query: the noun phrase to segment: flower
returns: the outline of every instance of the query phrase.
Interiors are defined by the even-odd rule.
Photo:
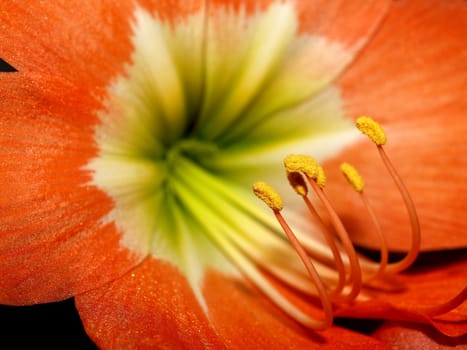
[[[0,263],[2,274],[0,302],[11,304],[45,303],[73,296],[86,329],[100,347],[282,348],[286,346],[348,348],[348,341],[377,348],[380,342],[336,326],[319,333],[301,328],[292,318],[283,315],[291,307],[271,304],[286,300],[313,315],[320,309],[274,280],[260,277],[269,262],[282,262],[285,271],[299,262],[289,245],[271,233],[279,230],[273,216],[248,192],[252,182],[263,178],[284,192],[281,159],[290,152],[312,154],[322,161],[330,184],[328,195],[357,243],[373,249],[372,228],[350,191],[339,186],[335,162],[345,159],[362,168],[382,226],[391,228],[386,237],[390,249],[407,249],[405,225],[395,225],[406,217],[389,180],[381,179],[377,161],[363,147],[348,118],[362,112],[377,116],[393,139],[387,147],[410,189],[421,219],[423,250],[466,247],[462,207],[467,198],[451,185],[463,182],[464,155],[462,89],[466,77],[462,59],[451,52],[460,52],[465,26],[461,24],[465,3],[393,2],[243,1],[175,1],[63,2],[27,4],[9,0],[0,18],[2,57],[19,72],[1,74],[0,182],[9,189],[0,195]],[[348,317],[373,317],[432,323],[450,335],[460,331],[447,321],[463,322],[459,309],[431,321],[407,304],[411,299],[424,306],[448,300],[464,286],[465,261],[426,272],[401,275],[397,286],[407,285],[407,290],[340,307],[334,313]],[[255,288],[287,294],[287,298],[262,298]],[[288,198],[286,209],[297,213],[298,199]],[[430,303],[420,303],[427,290],[436,290]],[[426,189],[439,188],[428,203]],[[272,255],[274,244],[283,255]],[[447,283],[439,289],[440,277]],[[238,272],[250,277],[248,283]]]

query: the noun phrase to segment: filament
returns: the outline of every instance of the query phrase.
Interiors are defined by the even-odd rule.
[[[330,293],[332,295],[338,295],[340,291],[344,288],[346,280],[346,273],[344,264],[338,248],[334,239],[325,225],[322,219],[318,214],[316,210],[307,196],[302,196],[303,199],[309,211],[318,222],[321,227],[324,236],[328,244],[334,258],[334,262],[338,273],[338,281],[334,288]]]
[[[467,300],[467,287],[464,287],[458,294],[446,302],[435,306],[423,308],[418,310],[430,317],[432,317],[447,313],[452,310],[456,308],[462,304]]]
[[[318,273],[313,265],[306,252],[302,246],[299,242],[291,229],[278,210],[273,210],[274,213],[277,219],[295,250],[299,256],[313,281],[318,291],[320,299],[322,304],[323,310],[325,317],[324,321],[322,321],[321,328],[325,329],[331,325],[333,320],[333,315],[331,303],[328,296],[325,288]]]
[[[307,177],[308,180],[311,186],[324,206],[328,214],[332,224],[348,256],[350,267],[350,273],[352,285],[350,292],[347,295],[343,296],[343,301],[349,302],[355,299],[358,295],[362,286],[362,278],[360,265],[357,254],[354,247],[342,222],[327,198],[322,189],[314,180]]]
[[[395,183],[404,201],[410,220],[412,236],[410,249],[405,257],[401,260],[388,266],[387,270],[391,272],[399,272],[406,269],[411,266],[416,259],[419,253],[421,241],[421,236],[419,220],[413,201],[406,187],[388,157],[382,146],[378,144],[377,148],[382,160]]]
[[[366,195],[362,190],[359,194],[362,201],[370,217],[376,232],[381,244],[380,249],[380,260],[377,271],[369,277],[365,279],[365,282],[378,277],[382,276],[386,270],[388,265],[388,256],[389,254],[386,239],[379,224],[377,217],[370,204]]]

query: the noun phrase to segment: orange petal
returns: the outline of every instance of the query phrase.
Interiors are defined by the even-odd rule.
[[[300,0],[291,2],[297,7],[300,20],[300,31],[324,36],[328,39],[342,43],[346,48],[357,47],[361,47],[364,43],[366,38],[371,35],[386,13],[388,7],[389,1],[368,2],[363,0],[347,1],[337,0],[339,1],[314,0],[316,1]],[[279,3],[284,1],[270,0],[262,0],[253,2],[248,0],[208,0],[209,6],[216,7],[227,6],[237,11],[243,9],[250,14],[254,13],[258,10],[264,10],[273,3]]]
[[[2,275],[0,282],[0,302],[7,304],[26,304],[60,300],[99,285],[117,277],[133,266],[139,258],[131,255],[120,247],[120,235],[112,223],[105,223],[104,219],[113,205],[109,198],[88,183],[90,178],[83,167],[96,152],[92,137],[95,116],[93,110],[99,105],[86,91],[63,79],[47,77],[31,73],[17,72],[1,77],[0,92],[0,202],[0,268]]]
[[[206,281],[206,300],[209,311],[210,321],[199,307],[189,286],[177,270],[166,263],[152,259],[147,259],[130,273],[107,286],[76,297],[76,304],[87,332],[97,345],[104,348],[151,348],[203,349],[207,348],[252,349],[282,349],[287,348],[302,349],[360,349],[362,345],[374,349],[386,349],[383,345],[369,337],[336,327],[319,334],[302,329],[286,320],[281,314],[255,292],[240,282],[236,282],[215,273],[209,274]]]
[[[253,2],[248,0],[208,0],[208,6],[213,9],[226,7],[238,12],[243,11],[253,15],[259,10],[265,10],[273,3],[292,3],[296,8],[299,21],[298,34],[303,34],[323,37],[333,43],[338,43],[350,56],[350,60],[362,48],[378,27],[386,15],[390,1],[369,2],[364,0],[344,1],[334,1],[320,0],[310,1],[306,0],[292,1],[262,0]],[[330,72],[323,72],[323,74],[331,73],[336,76],[350,61],[346,59],[336,65],[332,62],[328,62],[330,68],[336,66],[337,70]],[[314,62],[308,62],[308,69],[313,69]],[[314,53],[313,49],[307,48],[310,52]],[[313,42],[311,45],[320,46]],[[303,72],[307,74],[305,66]],[[327,76],[318,78],[326,79]],[[316,47],[318,51],[322,47]],[[314,58],[323,59],[318,56]],[[341,59],[340,56],[334,59]]]
[[[467,7],[464,1],[417,1],[395,1],[388,16],[372,41],[338,83],[342,89],[348,115],[357,116],[363,114],[369,115],[381,122],[388,135],[387,152],[405,181],[414,200],[421,220],[422,238],[422,248],[426,250],[451,248],[467,246],[467,222],[464,218],[467,192],[461,190],[467,181],[467,144],[464,139],[467,132],[467,120],[464,115],[467,108],[467,61],[464,56],[467,33]],[[344,151],[338,159],[352,162],[361,172],[367,183],[367,193],[376,210],[387,235],[390,249],[401,250],[408,248],[410,236],[404,208],[395,187],[378,159],[377,153],[365,140]],[[355,241],[362,246],[374,248],[376,242],[367,226],[368,218],[361,210],[358,198],[348,189],[337,170],[338,161],[331,161],[325,165],[330,179],[329,193],[333,196],[336,207],[349,224]]]
[[[135,6],[134,1],[102,2],[82,1],[78,2],[58,1],[53,4],[42,2],[27,5],[23,2],[12,0],[2,6],[0,51],[3,58],[20,71],[12,74],[0,73],[0,186],[0,223],[2,238],[0,242],[0,268],[2,275],[0,286],[0,303],[27,304],[63,299],[97,286],[119,276],[140,261],[141,257],[131,255],[120,246],[120,235],[112,222],[106,223],[105,217],[113,206],[112,200],[89,184],[90,177],[83,168],[96,153],[93,137],[94,127],[97,122],[96,111],[102,108],[101,101],[105,88],[111,83],[111,79],[122,71],[131,54],[131,15]],[[186,13],[194,10],[204,3],[199,0],[188,2],[151,2],[143,5],[167,19],[180,14],[178,10],[183,7]]]
[[[314,332],[308,329],[302,328],[289,319],[253,289],[239,281],[232,280],[215,273],[209,273],[206,280],[205,295],[210,317],[221,337],[228,339],[233,349],[284,349],[288,348],[301,349],[360,349],[364,348],[379,349],[386,349],[383,345],[366,336],[335,326],[323,332]]]
[[[72,2],[64,0],[50,2],[36,2],[28,4],[20,0],[12,0],[2,4],[2,14],[0,18],[0,27],[1,31],[0,50],[3,59],[20,71],[54,75],[62,77],[93,90],[94,95],[102,92],[112,78],[124,72],[122,62],[128,62],[132,53],[131,36],[131,25],[136,4],[134,0],[102,1],[97,2],[90,0]],[[142,0],[138,3],[164,19],[187,15],[203,6],[204,0],[178,0],[162,1]]]
[[[416,325],[399,322],[386,322],[371,335],[389,345],[390,349],[422,349],[426,350],[461,349],[465,349],[465,337],[447,337],[428,326],[424,325]],[[461,326],[465,328],[465,325]]]
[[[92,1],[81,1],[73,2],[62,0],[52,2],[35,2],[29,5],[22,1],[11,0],[2,4],[2,14],[0,18],[0,25],[2,36],[0,43],[0,51],[4,59],[21,72],[33,72],[63,77],[70,81],[93,90],[97,94],[96,88],[103,88],[109,83],[109,79],[122,71],[122,62],[128,61],[131,53],[130,36],[130,15],[133,11],[134,4],[132,0],[98,2]]]
[[[422,323],[434,326],[441,332],[451,337],[462,336],[465,332],[467,305],[465,303],[445,314],[430,319],[420,312],[421,308],[434,306],[446,302],[455,296],[465,287],[467,266],[467,262],[464,251],[460,251],[456,254],[451,253],[422,256],[425,261],[412,271],[398,276],[399,283],[405,288],[401,292],[382,293],[375,294],[375,299],[339,309],[336,313],[339,316],[354,318],[372,318]]]
[[[87,333],[99,347],[108,349],[153,348],[189,349],[222,349],[226,346],[218,337],[196,300],[187,282],[177,269],[167,263],[148,258],[132,271],[121,278],[104,287],[76,296],[75,302]]]

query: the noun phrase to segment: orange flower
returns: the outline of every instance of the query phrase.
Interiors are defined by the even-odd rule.
[[[320,318],[314,290],[308,296],[296,290],[304,270],[271,214],[248,192],[252,182],[263,178],[283,191],[282,158],[289,153],[309,153],[322,162],[327,175],[326,192],[355,244],[372,249],[378,248],[372,224],[337,169],[343,159],[359,167],[365,177],[367,194],[384,230],[390,251],[404,251],[410,246],[409,221],[390,177],[384,177],[375,151],[366,148],[352,128],[351,118],[361,113],[376,116],[388,133],[387,150],[411,193],[420,218],[422,251],[467,247],[466,223],[462,215],[467,196],[459,188],[465,181],[465,120],[467,69],[464,61],[467,7],[463,1],[278,1],[270,0],[64,1],[27,3],[10,0],[2,5],[0,52],[4,60],[18,71],[0,73],[0,272],[0,303],[14,305],[45,303],[73,297],[88,335],[102,348],[333,348],[386,348],[384,329],[375,339],[335,325],[317,334],[312,320]],[[457,259],[452,263],[441,263],[426,269],[421,264],[389,281],[390,290],[380,281],[354,301],[330,300],[333,317],[375,318],[433,325],[451,337],[465,333],[465,306],[432,318],[422,310],[449,300],[465,288],[465,260]],[[297,219],[303,207],[291,197],[284,197],[287,210]],[[314,229],[312,223],[291,219],[301,231]],[[307,239],[317,243],[319,230]],[[313,257],[317,248],[307,246]],[[317,272],[324,276],[324,265]]]

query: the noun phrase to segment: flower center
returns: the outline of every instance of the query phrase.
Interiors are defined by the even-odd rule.
[[[124,75],[117,77],[109,87],[105,106],[99,115],[101,123],[96,127],[95,137],[99,152],[87,167],[93,172],[93,184],[107,193],[114,200],[115,208],[106,219],[115,222],[122,233],[122,245],[141,255],[150,253],[173,262],[185,272],[198,263],[198,271],[207,266],[225,266],[219,260],[224,261],[204,226],[211,214],[219,220],[216,236],[226,236],[222,232],[241,232],[237,236],[245,236],[256,225],[260,233],[271,229],[267,217],[260,205],[244,205],[251,201],[248,189],[254,178],[263,177],[274,182],[281,175],[275,161],[293,150],[322,149],[320,140],[328,135],[338,139],[322,151],[323,157],[336,152],[355,137],[343,115],[338,91],[331,88],[322,90],[339,68],[336,57],[348,61],[348,55],[339,45],[318,37],[297,34],[298,18],[293,4],[273,3],[267,8],[251,13],[224,6],[207,10],[202,8],[167,21],[139,8],[135,11],[132,38],[134,50]],[[198,262],[186,262],[187,255],[199,257]],[[193,205],[199,201],[206,208],[203,212]],[[248,227],[237,222],[251,222]],[[317,81],[317,72],[323,72]],[[314,46],[319,52],[310,51]]]
[[[219,150],[218,146],[211,142],[188,138],[178,141],[168,149],[164,156],[164,160],[168,169],[165,181],[169,181],[175,176],[177,167],[184,158],[195,164],[202,166],[203,163],[207,163],[209,159],[213,157]]]

